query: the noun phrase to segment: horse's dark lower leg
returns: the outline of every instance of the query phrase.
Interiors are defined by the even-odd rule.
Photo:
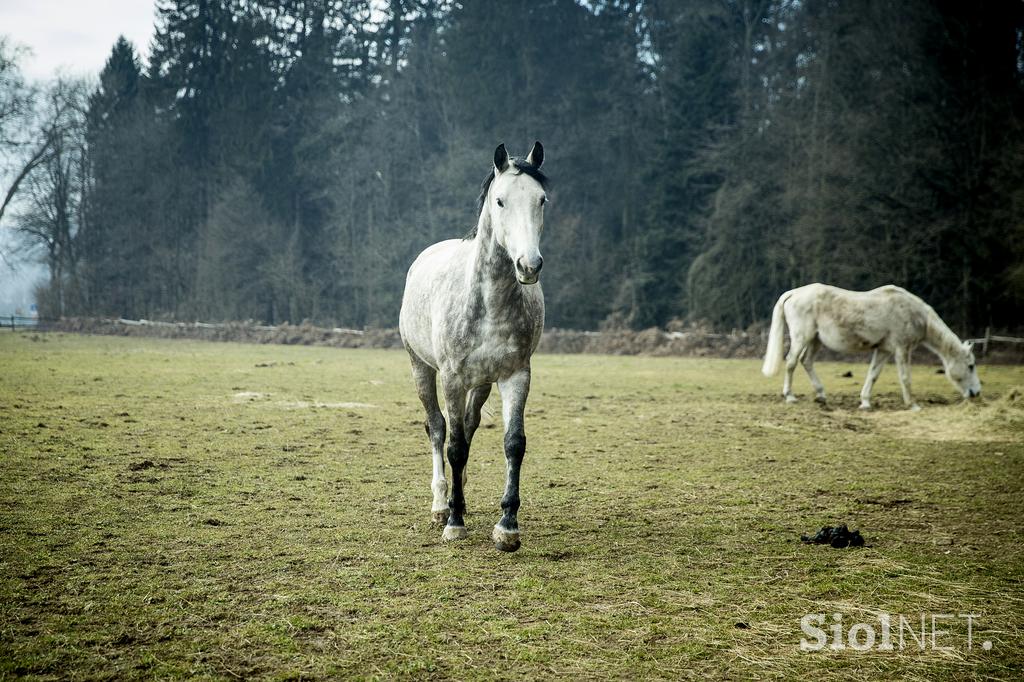
[[[516,535],[503,545],[499,544],[499,548],[508,551],[513,551],[519,547],[518,531],[519,531],[517,515],[520,505],[519,485],[521,468],[526,449],[526,439],[521,422],[506,434],[504,440],[504,448],[507,465],[507,475],[505,491],[501,501],[501,506],[503,513],[497,527],[506,532],[509,536]]]
[[[464,494],[464,488],[465,468],[468,461],[469,447],[462,425],[456,423],[453,416],[449,414],[452,425],[449,436],[447,455],[452,472],[451,494],[448,501],[449,511],[449,517],[444,533],[444,539],[449,540],[461,539],[466,536],[464,517],[466,506]]]
[[[450,497],[448,501],[449,517],[443,533],[443,540],[455,540],[465,538],[467,533],[465,528],[464,517],[466,506],[464,494],[464,476],[469,454],[469,445],[465,431],[465,420],[466,392],[462,390],[452,389],[445,385],[445,400],[448,419],[448,435],[447,456],[451,471]]]
[[[505,490],[501,503],[503,514],[493,531],[492,537],[498,549],[504,551],[516,551],[520,546],[520,535],[517,516],[520,506],[520,472],[526,449],[526,439],[524,425],[524,409],[529,390],[530,372],[528,368],[514,375],[508,380],[498,383],[502,398],[505,427],[504,448],[507,466],[507,474]]]

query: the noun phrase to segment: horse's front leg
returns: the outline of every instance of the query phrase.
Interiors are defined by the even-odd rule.
[[[464,495],[465,468],[468,461],[469,445],[465,428],[465,415],[467,391],[453,376],[447,382],[443,376],[442,381],[445,398],[448,427],[447,457],[452,470],[452,478],[450,486],[449,511],[448,519],[442,535],[443,540],[448,541],[463,539],[467,536],[464,519],[466,505]]]
[[[899,381],[902,391],[903,400],[906,407],[913,411],[918,411],[922,408],[913,400],[911,390],[911,376],[910,363],[911,351],[908,349],[898,349],[894,354],[895,362]]]
[[[498,550],[509,552],[516,551],[520,546],[520,535],[517,518],[520,502],[519,490],[520,472],[526,448],[526,440],[524,426],[524,410],[530,387],[530,367],[518,371],[506,380],[497,382],[501,396],[504,425],[504,449],[507,465],[507,475],[505,491],[501,501],[503,515],[494,528],[492,537]]]

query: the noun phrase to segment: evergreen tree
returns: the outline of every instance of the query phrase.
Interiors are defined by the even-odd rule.
[[[147,257],[141,248],[146,234],[135,221],[140,217],[138,202],[145,189],[143,185],[149,179],[141,171],[144,164],[137,154],[141,120],[144,113],[140,100],[141,68],[132,46],[123,36],[118,38],[100,76],[100,86],[89,98],[86,135],[90,151],[90,193],[88,208],[90,229],[82,236],[83,277],[88,299],[87,306],[95,313],[126,315],[131,312],[133,291],[143,284]]]
[[[686,316],[686,274],[701,246],[713,195],[723,183],[723,172],[707,159],[715,145],[735,127],[738,117],[737,24],[734,12],[717,0],[686,4],[665,3],[654,6],[655,48],[659,56],[655,96],[659,105],[657,137],[650,171],[652,194],[638,239],[637,268],[645,273],[644,283],[635,294],[637,310],[631,315],[636,326],[665,325],[671,318]]]

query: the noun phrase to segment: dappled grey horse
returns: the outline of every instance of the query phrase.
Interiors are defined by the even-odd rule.
[[[520,469],[525,453],[524,409],[531,381],[530,359],[540,339],[544,320],[543,295],[538,281],[543,261],[539,249],[548,179],[540,172],[544,151],[538,141],[524,161],[509,157],[503,144],[495,149],[492,168],[481,186],[477,226],[466,238],[443,241],[424,250],[409,268],[400,316],[400,333],[411,360],[413,377],[426,413],[426,427],[433,454],[432,512],[435,522],[444,523],[443,540],[466,538],[464,489],[470,444],[480,421],[480,412],[495,382],[501,393],[507,478],[501,506],[504,513],[491,534],[497,549],[512,552],[521,546],[518,522]],[[436,375],[440,374],[447,418],[447,455],[451,468],[450,498],[444,463],[446,422],[437,402]]]

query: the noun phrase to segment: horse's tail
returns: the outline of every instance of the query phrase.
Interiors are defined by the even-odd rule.
[[[778,371],[784,359],[784,340],[785,318],[784,305],[792,292],[785,292],[778,300],[774,307],[762,372],[766,377],[774,376]]]

